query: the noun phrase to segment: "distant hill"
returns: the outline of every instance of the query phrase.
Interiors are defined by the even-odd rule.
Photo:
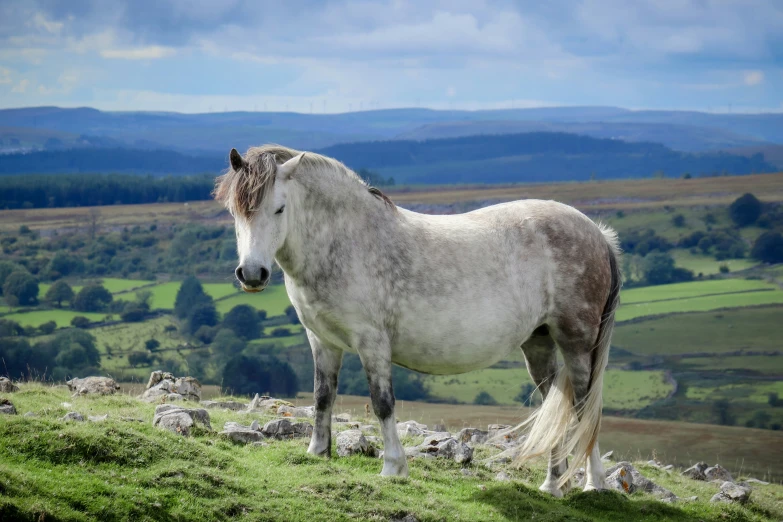
[[[758,154],[763,155],[766,161],[783,170],[783,145],[759,145],[726,150],[726,152],[745,156],[752,156]]]
[[[760,155],[750,156],[722,153],[694,154],[674,151],[660,144],[594,138],[572,134],[539,132],[518,134],[474,136],[424,141],[394,140],[340,144],[315,151],[339,159],[355,170],[366,168],[395,179],[397,183],[483,183],[576,180],[585,180],[593,176],[603,179],[614,178],[647,177],[660,170],[670,176],[679,176],[687,171],[693,175],[722,173],[743,174],[778,170]],[[227,166],[227,152],[206,152],[198,156],[174,151],[110,148],[80,148],[67,150],[0,155],[0,174],[95,173],[131,173],[161,175],[178,175],[204,173],[217,174]]]
[[[425,139],[471,135],[550,131],[584,134],[594,137],[663,143],[674,150],[701,151],[776,143],[783,144],[783,114],[716,114],[676,111],[633,111],[612,107],[565,107],[471,111],[439,111],[427,109],[394,109],[332,114],[306,114],[286,112],[235,112],[196,114],[165,112],[107,112],[89,108],[34,107],[0,110],[0,153],[36,150],[57,150],[70,147],[116,147],[148,149],[170,149],[185,153],[225,153],[233,147],[243,150],[253,145],[272,142],[309,150],[358,141],[405,139]]]

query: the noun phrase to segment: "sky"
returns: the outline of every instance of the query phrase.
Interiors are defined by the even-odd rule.
[[[480,109],[591,105],[617,106],[634,109],[681,109],[720,112],[783,111],[783,0],[551,0],[547,1],[465,0],[318,1],[170,0],[1,0],[0,5],[0,108],[51,105],[66,107],[89,106],[104,110],[138,110],[192,112],[253,111],[341,112],[381,108],[414,107]]]

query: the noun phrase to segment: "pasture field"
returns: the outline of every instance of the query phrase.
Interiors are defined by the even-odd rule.
[[[720,273],[720,267],[726,265],[732,273],[749,269],[758,266],[758,262],[751,259],[730,259],[719,261],[710,256],[698,254],[692,254],[687,250],[679,249],[675,249],[669,252],[675,260],[676,266],[690,270],[697,275],[701,273],[706,276]]]
[[[783,290],[770,290],[768,291],[760,291],[687,298],[669,301],[658,301],[621,305],[616,314],[617,320],[621,322],[642,317],[674,313],[691,312],[699,312],[724,309],[777,304],[783,304]]]
[[[151,309],[161,309],[170,310],[174,308],[175,299],[181,283],[177,282],[168,282],[151,286],[143,290],[151,293],[151,299],[150,303]],[[130,301],[136,300],[135,292],[129,292],[117,295],[116,294],[115,299]]]
[[[20,412],[33,411],[38,417],[10,416],[0,419],[0,484],[0,519],[51,520],[129,520],[158,519],[211,521],[237,517],[262,520],[388,520],[410,515],[419,520],[589,520],[599,522],[621,520],[657,520],[718,522],[726,519],[753,522],[782,519],[781,486],[756,486],[748,506],[708,503],[719,486],[689,479],[636,463],[644,474],[682,498],[696,496],[699,500],[666,504],[640,492],[627,497],[615,492],[585,494],[573,489],[564,499],[555,499],[536,491],[544,476],[544,462],[535,460],[523,469],[505,468],[512,482],[493,481],[496,470],[488,470],[476,462],[466,466],[474,474],[465,477],[460,465],[437,459],[410,459],[410,479],[379,478],[380,460],[359,456],[325,459],[306,455],[307,440],[277,441],[264,448],[232,444],[210,430],[198,430],[187,438],[153,428],[150,421],[156,407],[125,396],[71,398],[67,390],[31,384],[12,396]],[[741,478],[752,474],[762,479],[767,468],[779,469],[781,433],[608,418],[602,427],[603,449],[613,449],[620,455],[653,456],[648,444],[671,446],[672,452],[656,450],[657,458],[683,466],[695,460],[718,461]],[[67,411],[61,404],[66,401],[84,415],[110,415],[104,422],[65,423],[59,420]],[[210,412],[213,428],[230,421],[248,424],[249,416],[234,412],[214,410]],[[473,415],[465,407],[421,405],[463,419]],[[483,406],[486,415],[511,419],[516,412]],[[752,439],[759,453],[742,455],[735,450]],[[119,416],[143,419],[141,423],[120,421]],[[484,448],[476,453],[477,461],[489,453]],[[257,415],[253,419],[265,423],[270,417]],[[613,446],[613,430],[620,446]],[[408,402],[409,412],[417,406]]]
[[[284,285],[270,285],[262,293],[241,293],[216,302],[216,306],[219,313],[224,314],[239,304],[247,304],[259,310],[265,310],[268,317],[284,314],[285,310],[290,304]]]
[[[479,392],[486,391],[501,405],[509,405],[520,404],[514,400],[524,384],[533,383],[525,367],[507,369],[491,368],[458,375],[424,377],[434,396],[442,399],[453,398],[460,402],[471,404]],[[627,371],[610,369],[605,373],[604,388],[604,407],[613,410],[638,410],[650,403],[664,398],[673,390],[672,385],[664,381],[664,371]]]
[[[667,355],[680,355],[688,353],[703,352],[717,354],[742,350],[765,351],[783,351],[778,334],[783,313],[783,306],[770,306],[757,308],[741,308],[722,311],[681,314],[658,318],[653,318],[639,322],[618,325],[614,330],[613,345],[644,356]],[[783,374],[783,356],[777,369]]]
[[[671,300],[675,300],[706,296],[765,290],[780,290],[777,285],[763,281],[729,278],[721,279],[670,284],[628,289],[621,291],[621,303],[626,305]]]
[[[26,312],[19,312],[6,315],[2,318],[14,321],[23,326],[30,326],[37,327],[50,321],[55,321],[58,328],[70,327],[70,323],[73,318],[77,316],[82,316],[87,318],[93,322],[101,322],[107,315],[103,313],[98,313],[78,312],[70,310],[55,309],[49,310],[38,310]]]

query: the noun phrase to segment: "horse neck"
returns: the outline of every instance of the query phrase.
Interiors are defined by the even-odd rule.
[[[335,273],[351,261],[349,254],[351,245],[364,243],[372,236],[378,235],[379,228],[393,226],[393,220],[388,215],[388,208],[368,194],[366,187],[348,179],[321,183],[323,190],[316,186],[299,184],[287,194],[292,212],[286,239],[277,256],[278,264],[288,276],[300,281],[315,280],[325,277],[334,277]]]

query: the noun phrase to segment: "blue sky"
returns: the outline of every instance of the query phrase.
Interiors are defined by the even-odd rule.
[[[42,105],[90,106],[106,110],[158,110],[189,112],[248,110],[335,112],[373,108],[412,107],[479,109],[565,105],[609,105],[640,109],[686,109],[721,112],[783,111],[783,0],[550,0],[546,2],[470,0],[426,1],[359,1],[125,0],[63,1],[3,0],[0,4],[0,108]]]

